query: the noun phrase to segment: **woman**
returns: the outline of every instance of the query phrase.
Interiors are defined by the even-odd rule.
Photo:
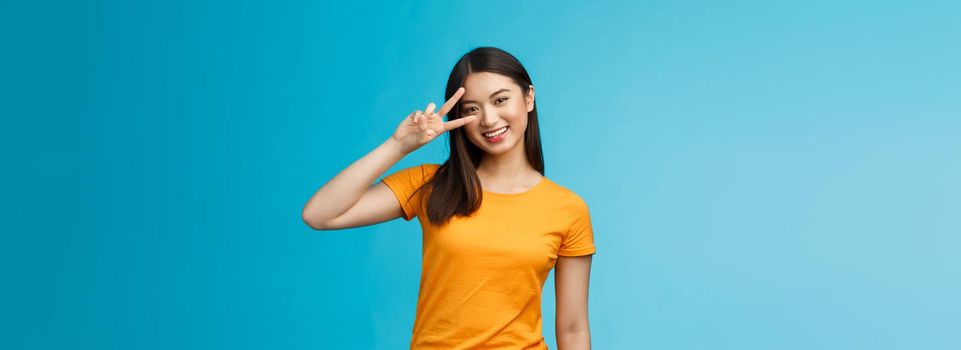
[[[316,230],[331,230],[370,225],[401,217],[408,221],[417,216],[423,229],[422,271],[411,349],[546,349],[541,326],[541,291],[551,268],[555,268],[557,345],[562,350],[591,348],[587,309],[589,272],[595,247],[588,208],[579,195],[545,178],[533,86],[527,72],[517,59],[501,49],[482,47],[465,54],[456,64],[448,79],[445,103],[436,112],[434,103],[407,116],[388,140],[338,174],[314,194],[303,209],[303,220]],[[449,135],[450,157],[444,164],[425,164],[400,170],[370,185],[401,158],[447,131]]]

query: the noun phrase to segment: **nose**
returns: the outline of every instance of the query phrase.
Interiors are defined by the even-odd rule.
[[[480,118],[480,125],[484,128],[488,128],[496,126],[497,120],[498,118],[495,112],[489,107],[485,107],[482,114]]]

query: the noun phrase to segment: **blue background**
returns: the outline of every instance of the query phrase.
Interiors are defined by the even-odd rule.
[[[328,349],[401,349],[409,345],[420,275],[420,233],[417,223],[398,220],[370,227],[330,232],[311,231],[300,219],[302,205],[325,181],[384,141],[408,112],[442,100],[447,74],[459,56],[478,46],[499,46],[518,56],[529,70],[537,88],[548,177],[580,194],[590,204],[598,249],[591,279],[590,318],[595,349],[961,349],[961,214],[961,7],[955,2],[864,1],[742,2],[624,1],[601,4],[490,1],[455,4],[419,2],[325,3],[310,1],[103,1],[69,2],[22,1],[3,4],[0,13],[0,80],[2,220],[0,311],[3,349],[323,348]],[[390,169],[446,159],[446,141],[431,143]],[[553,278],[544,289],[544,334],[554,349]]]

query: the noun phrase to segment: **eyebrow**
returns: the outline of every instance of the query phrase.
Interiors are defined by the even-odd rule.
[[[499,93],[507,91],[511,91],[509,89],[505,88],[498,90],[491,94],[489,98],[490,98],[498,94]],[[467,103],[476,103],[476,101],[470,100],[461,100],[461,102],[462,104]]]

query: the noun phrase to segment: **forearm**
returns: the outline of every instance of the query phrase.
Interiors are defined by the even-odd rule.
[[[304,208],[304,217],[314,222],[323,222],[337,217],[344,213],[357,203],[373,182],[406,155],[398,141],[391,137],[372,151],[356,161],[339,173],[314,193]]]
[[[590,329],[582,329],[584,330],[572,331],[556,332],[558,350],[589,350],[591,347]]]

